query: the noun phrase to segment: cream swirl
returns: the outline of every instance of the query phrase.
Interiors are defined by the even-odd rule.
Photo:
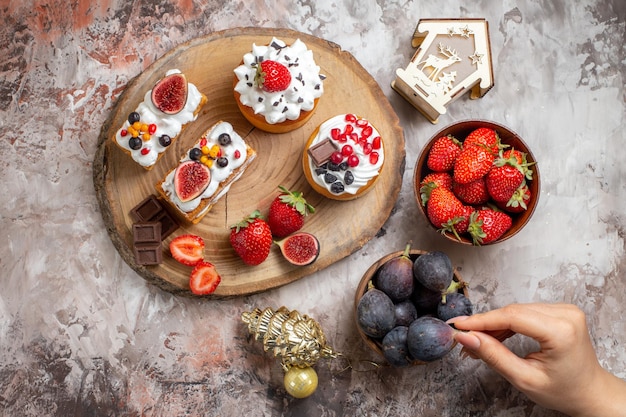
[[[316,136],[311,143],[310,147],[327,139],[331,140],[337,148],[337,152],[341,153],[344,146],[348,145],[352,153],[344,152],[341,163],[335,163],[333,168],[332,160],[318,168],[310,157],[309,159],[309,168],[312,173],[312,177],[316,184],[326,189],[333,194],[339,195],[347,193],[354,195],[372,179],[378,175],[384,162],[384,156],[382,140],[378,131],[366,119],[358,119],[352,115],[341,114],[329,119],[320,125]],[[352,154],[354,162],[349,162]]]
[[[234,72],[238,80],[235,89],[240,95],[240,101],[244,105],[252,108],[255,114],[263,115],[268,124],[275,124],[290,120],[299,119],[301,111],[311,111],[314,107],[314,103],[323,93],[323,82],[324,76],[320,74],[320,67],[316,65],[313,54],[299,38],[290,45],[286,45],[284,41],[273,38],[270,44],[261,46],[253,44],[252,51],[245,54],[241,65],[235,68]],[[258,63],[265,60],[272,60],[280,63],[287,67],[292,77],[289,87],[285,91],[273,92],[266,92],[255,84]]]
[[[168,173],[163,182],[162,187],[170,200],[174,204],[183,212],[188,213],[196,209],[199,205],[202,199],[213,197],[222,182],[229,178],[234,171],[243,165],[247,157],[247,148],[246,144],[239,134],[235,132],[231,124],[227,122],[221,122],[211,128],[192,148],[202,148],[201,142],[205,139],[207,148],[211,148],[215,145],[220,146],[221,152],[220,156],[228,160],[228,164],[224,167],[214,162],[210,168],[211,176],[210,183],[201,195],[187,202],[182,202],[178,197],[175,191],[174,183],[175,169]],[[225,145],[220,145],[218,138],[223,133],[229,134],[231,140],[229,144]],[[180,163],[190,160],[189,151],[181,158]]]
[[[142,166],[147,167],[154,165],[156,162],[160,153],[164,152],[169,147],[161,145],[159,139],[162,135],[166,135],[173,139],[177,137],[180,133],[183,125],[196,119],[195,111],[202,99],[202,95],[194,84],[188,82],[188,89],[187,100],[183,109],[178,113],[170,115],[164,113],[155,107],[151,98],[152,89],[146,92],[143,100],[134,111],[139,114],[141,123],[156,125],[156,129],[148,141],[143,141],[142,145],[140,149],[132,149],[129,144],[129,134],[123,135],[123,132],[127,132],[130,125],[130,121],[126,120],[122,127],[117,131],[115,138],[118,145],[130,152],[133,159]],[[181,73],[181,70],[173,69],[167,72],[165,76],[177,73]]]

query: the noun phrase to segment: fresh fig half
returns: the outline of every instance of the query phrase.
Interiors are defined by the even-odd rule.
[[[154,105],[161,111],[166,114],[175,114],[181,112],[186,103],[188,92],[188,84],[185,76],[181,72],[169,75],[157,82],[157,84],[152,88],[151,98]]]
[[[279,247],[283,256],[284,256],[287,261],[296,266],[304,266],[312,264],[318,258],[320,251],[320,247],[319,240],[312,234],[305,232],[297,232],[281,240],[275,242]]]
[[[208,186],[211,180],[211,173],[209,168],[205,165],[196,161],[191,160],[181,163],[177,168],[174,175],[174,187],[177,195],[181,202],[187,202],[201,195]]]

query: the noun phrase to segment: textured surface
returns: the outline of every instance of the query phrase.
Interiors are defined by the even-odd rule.
[[[361,276],[372,262],[412,240],[416,248],[446,250],[467,280],[479,311],[516,301],[568,301],[585,309],[601,363],[626,379],[624,305],[626,169],[623,164],[626,123],[624,47],[626,7],[621,0],[488,2],[338,1],[196,2],[141,1],[3,2],[0,8],[0,117],[1,227],[3,240],[0,248],[0,407],[4,415],[103,416],[261,415],[266,416],[558,416],[537,406],[480,363],[459,358],[456,351],[440,362],[404,370],[374,369],[366,361],[379,359],[362,344],[352,322],[352,296]],[[150,285],[123,262],[112,245],[99,212],[92,181],[92,166],[99,130],[128,81],[171,48],[197,36],[237,26],[289,27],[332,41],[353,54],[380,84],[400,119],[406,138],[407,164],[402,191],[390,218],[374,239],[338,264],[287,286],[253,296],[217,301],[178,297]],[[543,193],[533,219],[519,235],[495,247],[473,248],[451,245],[428,227],[416,211],[411,185],[413,166],[423,144],[443,124],[475,116],[507,124],[527,141],[541,165]],[[389,87],[397,68],[404,67],[413,53],[410,42],[419,17],[484,17],[489,21],[496,86],[481,100],[459,99],[434,127]],[[239,318],[242,311],[280,305],[311,315],[321,323],[332,346],[345,358],[318,363],[320,385],[313,397],[296,401],[284,393],[280,365],[249,337]],[[518,353],[533,347],[530,342],[515,337],[507,343]]]

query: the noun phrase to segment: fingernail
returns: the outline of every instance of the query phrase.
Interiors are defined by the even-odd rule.
[[[446,321],[447,324],[454,324],[454,323],[466,320],[470,317],[468,316],[456,316],[458,317],[454,317]]]
[[[465,347],[470,350],[478,350],[480,347],[480,339],[471,332],[457,332],[454,336],[457,342]]]

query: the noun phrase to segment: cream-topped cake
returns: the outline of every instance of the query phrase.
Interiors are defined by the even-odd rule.
[[[177,69],[172,69],[167,72],[164,78],[157,83],[153,88],[145,93],[143,100],[129,116],[120,129],[118,129],[113,139],[116,144],[136,162],[147,170],[151,169],[165,152],[178,137],[188,122],[194,121],[207,100],[206,96],[200,92],[195,85],[187,81],[185,76]]]
[[[306,177],[311,186],[319,193],[329,198],[340,200],[349,200],[360,196],[372,187],[377,179],[384,163],[384,152],[383,141],[379,132],[370,122],[353,114],[341,114],[330,119],[321,124],[313,133],[306,144],[303,156],[303,169]]]
[[[195,224],[199,222],[220,198],[227,194],[232,184],[240,178],[246,169],[256,156],[256,152],[235,132],[231,124],[227,122],[220,121],[206,131],[198,141],[181,158],[178,166],[167,173],[165,177],[155,186],[160,195],[172,206],[181,217]]]
[[[312,52],[299,38],[289,45],[279,39],[273,38],[269,45],[252,45],[252,51],[245,54],[241,64],[234,71],[234,92],[237,103],[244,116],[254,125],[262,130],[274,133],[284,133],[301,126],[310,118],[324,90],[323,81],[326,77],[320,74],[320,68],[316,63]]]

